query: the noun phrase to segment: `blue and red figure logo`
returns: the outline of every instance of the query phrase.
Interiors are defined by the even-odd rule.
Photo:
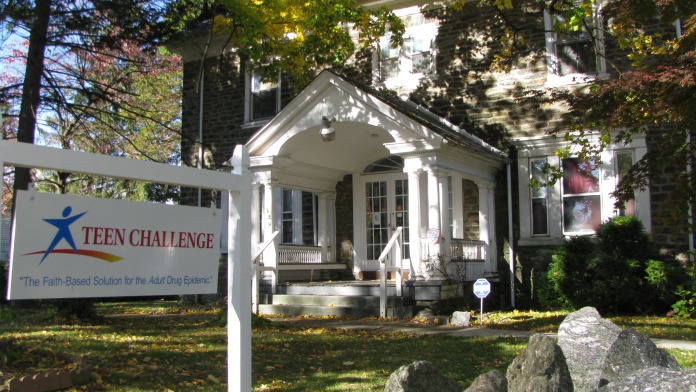
[[[62,212],[62,218],[52,219],[44,219],[42,220],[57,228],[58,230],[46,251],[31,252],[25,255],[44,254],[39,264],[42,264],[49,254],[54,253],[59,253],[68,254],[73,253],[77,255],[92,257],[101,259],[110,262],[114,262],[122,259],[121,257],[111,254],[103,252],[91,250],[78,249],[72,236],[70,229],[71,225],[87,213],[87,211],[71,216],[72,211],[72,207],[66,206]],[[56,249],[56,247],[62,240],[66,241],[70,247],[69,249]]]

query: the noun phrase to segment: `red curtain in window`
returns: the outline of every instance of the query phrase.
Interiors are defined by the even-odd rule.
[[[598,192],[598,175],[597,170],[593,168],[593,164],[584,162],[582,160],[575,158],[563,160],[563,174],[564,194],[578,194]]]

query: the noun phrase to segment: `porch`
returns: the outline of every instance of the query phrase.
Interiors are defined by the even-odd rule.
[[[431,281],[440,288],[450,282],[464,282],[497,275],[497,267],[494,192],[497,174],[505,167],[505,154],[455,126],[411,103],[360,86],[325,70],[275,117],[248,141],[252,179],[252,242],[264,245],[258,253],[255,294],[263,284],[275,296],[283,282],[341,280],[347,281],[391,278],[397,297],[417,296],[403,289],[411,284],[420,287]],[[380,308],[386,303],[386,283],[381,284]]]

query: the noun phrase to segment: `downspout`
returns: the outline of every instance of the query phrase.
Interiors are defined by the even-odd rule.
[[[511,163],[507,163],[507,173],[508,215],[508,246],[510,269],[510,295],[512,308],[515,308],[515,256],[513,243],[514,243],[513,213],[512,210],[513,203],[512,202],[512,192],[511,169]]]
[[[687,164],[686,168],[687,180],[689,183],[693,180],[692,175],[692,167],[690,150],[689,148],[691,144],[691,134],[690,130],[687,130],[687,136],[686,140],[687,146]],[[689,243],[689,261],[694,262],[696,255],[694,252],[694,233],[690,232],[688,237]],[[694,224],[694,215],[693,206],[688,206],[688,211],[687,211],[689,230],[690,231]],[[682,35],[681,22],[678,18],[675,24],[676,24],[676,29],[677,39],[681,38]]]

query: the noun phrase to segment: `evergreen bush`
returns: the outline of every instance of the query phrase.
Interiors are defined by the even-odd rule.
[[[544,295],[551,298],[555,295],[572,308],[580,308],[586,306],[593,306],[601,312],[614,313],[649,313],[666,311],[675,299],[674,292],[683,275],[675,263],[659,260],[640,220],[634,217],[617,217],[599,226],[596,237],[573,237],[566,241],[555,252],[547,275],[551,292]]]

